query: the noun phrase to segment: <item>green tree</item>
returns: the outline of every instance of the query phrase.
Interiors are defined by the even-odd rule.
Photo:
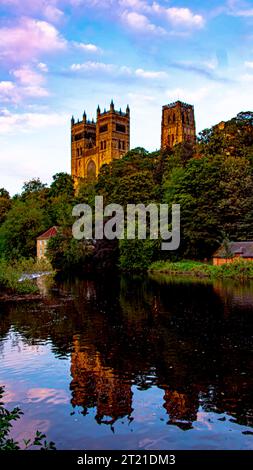
[[[49,240],[47,251],[47,256],[52,265],[54,269],[70,273],[78,271],[84,271],[88,266],[92,256],[94,249],[91,242],[85,240],[79,241],[74,239],[72,235],[71,229],[61,229],[57,235]]]
[[[201,258],[210,257],[214,250],[223,239],[224,235],[233,240],[252,238],[253,221],[252,216],[252,206],[253,182],[250,164],[246,159],[226,156],[216,156],[190,160],[185,168],[175,168],[164,182],[164,199],[169,205],[176,203],[181,204],[181,230],[182,240],[179,255],[191,258]]]
[[[0,242],[1,254],[8,258],[25,257],[27,258],[36,256],[36,239],[40,233],[44,231],[49,227],[50,223],[48,216],[45,210],[40,207],[39,204],[32,200],[28,199],[27,201],[15,201],[11,208],[5,221],[0,228]]]
[[[70,198],[73,198],[75,193],[74,188],[74,183],[73,178],[69,174],[62,172],[58,173],[53,176],[53,181],[50,187],[50,197],[57,197],[63,195],[63,194]]]
[[[7,214],[11,207],[11,199],[9,194],[8,191],[3,188],[0,188],[0,225],[3,223],[6,218]]]

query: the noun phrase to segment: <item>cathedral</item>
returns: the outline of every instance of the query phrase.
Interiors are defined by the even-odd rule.
[[[196,132],[194,110],[193,106],[182,102],[178,100],[177,102],[163,106],[162,113],[161,145],[161,149],[171,148],[176,145],[180,143],[188,142],[192,144],[196,143]]]
[[[82,120],[76,122],[72,116],[71,125],[71,173],[77,187],[79,179],[85,179],[92,180],[97,176],[102,165],[110,163],[113,159],[118,159],[125,155],[130,150],[130,110],[128,105],[125,112],[115,110],[113,100],[108,111],[101,112],[99,106],[97,109],[97,118],[96,122],[88,120],[85,111]]]
[[[97,122],[88,120],[85,111],[82,120],[75,121],[74,117],[72,117],[71,124],[71,173],[77,187],[79,182],[83,180],[92,180],[96,178],[102,165],[110,163],[112,160],[122,158],[130,149],[130,110],[128,105],[124,113],[122,110],[116,111],[112,100],[109,110],[105,110],[101,113],[100,107],[97,108]],[[194,106],[178,101],[173,103],[163,106],[162,113],[161,142],[161,149],[165,150],[173,147],[178,144],[188,142],[195,145],[196,139],[196,132],[194,110]]]

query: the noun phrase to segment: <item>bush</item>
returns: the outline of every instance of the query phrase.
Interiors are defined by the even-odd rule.
[[[189,275],[197,277],[222,278],[231,278],[243,280],[253,278],[253,262],[245,261],[238,259],[231,263],[220,265],[222,266],[216,266],[199,262],[191,261],[182,261],[174,263],[170,262],[158,261],[151,264],[149,268],[150,271],[165,273],[176,275]]]
[[[3,402],[0,402],[0,450],[12,451],[13,450],[21,450],[20,444],[10,437],[10,434],[12,426],[12,422],[19,420],[24,413],[17,407],[10,411],[5,408]],[[48,442],[44,440],[47,436],[39,431],[37,431],[33,439],[23,440],[25,450],[33,446],[38,447],[42,450],[55,450],[56,448],[54,442]],[[2,399],[4,392],[4,388],[0,386],[0,400]]]
[[[31,259],[26,260],[22,259],[11,263],[6,260],[0,260],[0,289],[4,290],[11,293],[22,294],[30,294],[38,292],[38,288],[33,279],[25,279],[21,281],[20,280],[24,274],[40,273],[44,272],[48,272],[52,270],[51,266],[47,260],[41,260],[35,261]]]

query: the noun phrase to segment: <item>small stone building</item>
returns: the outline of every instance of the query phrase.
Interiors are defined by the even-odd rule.
[[[48,241],[57,234],[58,230],[56,226],[54,226],[52,227],[42,234],[37,238],[37,257],[38,259],[42,259],[46,257],[46,252]]]
[[[230,242],[226,244],[228,245],[223,245],[214,253],[213,258],[213,265],[221,265],[227,263],[231,263],[238,259],[238,258],[247,261],[253,261],[253,241],[244,241],[240,242]]]

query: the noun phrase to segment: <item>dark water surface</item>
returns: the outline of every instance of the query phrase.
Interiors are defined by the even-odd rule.
[[[0,383],[6,386],[5,402],[8,407],[20,406],[25,414],[14,428],[14,436],[19,439],[26,438],[35,430],[45,431],[49,439],[54,441],[59,449],[253,449],[253,338],[253,284],[239,285],[231,282],[210,284],[174,281],[160,277],[113,278],[108,275],[108,279],[80,280],[58,284],[42,302],[3,304],[0,308]]]

